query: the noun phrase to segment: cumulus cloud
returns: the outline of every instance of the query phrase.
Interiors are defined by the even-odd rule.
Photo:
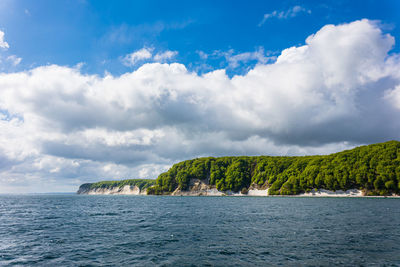
[[[400,123],[397,119],[400,115],[400,56],[389,52],[394,47],[394,38],[380,30],[378,24],[368,20],[361,20],[347,24],[326,26],[307,38],[304,45],[283,50],[273,63],[260,63],[244,75],[228,77],[223,69],[200,75],[190,71],[182,64],[146,63],[136,70],[119,76],[103,76],[82,74],[79,69],[53,65],[40,67],[27,71],[0,75],[0,157],[4,163],[0,167],[0,184],[36,183],[45,179],[51,179],[71,188],[83,182],[107,178],[147,177],[154,178],[174,162],[200,156],[245,155],[297,155],[330,153],[361,144],[399,139]]]
[[[127,55],[122,59],[123,64],[127,66],[132,66],[136,64],[141,61],[152,58],[152,53],[153,49],[144,47],[144,48],[141,49]]]
[[[5,41],[4,40],[4,32],[2,31],[0,31],[0,48],[7,49],[9,48],[9,44]]]
[[[286,19],[294,17],[300,14],[301,13],[311,14],[311,10],[305,8],[301,6],[295,5],[297,6],[294,6],[285,11],[280,11],[274,10],[273,12],[264,14],[263,18],[259,24],[258,25],[259,27],[263,25],[267,20],[271,18]]]

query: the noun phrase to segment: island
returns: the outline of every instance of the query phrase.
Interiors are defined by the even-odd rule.
[[[81,185],[77,194],[131,194],[197,196],[221,196],[225,195],[240,196],[273,196],[277,195],[324,196],[398,196],[400,192],[400,142],[396,141],[387,141],[389,142],[368,145],[328,155],[300,156],[242,156],[220,157],[204,157],[183,161],[173,165],[168,171],[160,174],[156,180],[146,179],[148,180],[138,179],[118,181],[107,181]]]

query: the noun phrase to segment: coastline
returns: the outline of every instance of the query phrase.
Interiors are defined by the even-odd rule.
[[[271,195],[267,192],[269,188],[263,189],[249,189],[246,195],[240,192],[234,192],[230,191],[222,192],[213,187],[203,188],[205,187],[195,190],[190,190],[186,191],[176,190],[170,194],[166,194],[162,196],[202,196],[221,197],[228,196],[235,197],[290,197],[313,198],[339,198],[343,197],[348,198],[400,198],[400,195],[376,196],[372,196],[364,195],[364,191],[357,189],[350,189],[346,191],[339,190],[333,191],[323,189],[313,190],[309,192],[295,195]],[[129,186],[127,185],[123,187],[105,188],[97,188],[85,191],[78,191],[77,194],[86,195],[132,195],[151,196],[151,194],[147,194],[147,189],[141,190],[136,186]]]
[[[361,197],[365,196],[386,197],[399,197],[400,193],[399,173],[398,169],[399,161],[400,142],[396,141],[387,142],[362,146],[328,155],[300,156],[248,156],[204,157],[187,160],[176,163],[167,171],[161,174],[155,179],[132,179],[103,181],[82,184],[79,188],[78,193],[99,195],[103,194],[112,195],[162,195],[185,196],[265,196],[276,195],[296,197]],[[369,166],[371,159],[375,163]],[[343,190],[330,191],[339,188]]]
[[[147,191],[146,189],[142,190],[137,186],[132,186],[126,185],[122,187],[100,188],[102,187],[91,189],[85,190],[81,190],[81,187],[78,191],[77,194],[91,195],[147,195]]]

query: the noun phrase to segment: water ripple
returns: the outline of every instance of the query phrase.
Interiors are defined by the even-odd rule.
[[[337,265],[358,266],[363,265],[400,266],[400,199],[296,198],[240,198],[218,197],[167,197],[111,196],[45,195],[1,195],[0,200],[0,265],[81,266],[223,266],[231,265],[248,266],[326,266]]]

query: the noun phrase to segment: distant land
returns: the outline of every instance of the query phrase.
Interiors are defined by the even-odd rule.
[[[135,194],[133,195],[147,194],[146,189],[150,187],[155,185],[156,180],[152,179],[126,179],[128,180],[112,181],[102,181],[94,183],[86,183],[81,185],[78,190],[77,194],[94,194],[92,195],[99,194]]]
[[[146,195],[208,195],[213,196],[224,195],[245,196],[292,195],[315,196],[398,196],[400,192],[400,142],[395,141],[368,145],[328,155],[304,156],[249,156],[227,157],[207,157],[188,160],[174,164],[167,172],[160,174],[156,180],[148,179],[134,179],[118,181],[106,181],[94,183],[87,183],[80,186],[77,194],[123,194]]]

